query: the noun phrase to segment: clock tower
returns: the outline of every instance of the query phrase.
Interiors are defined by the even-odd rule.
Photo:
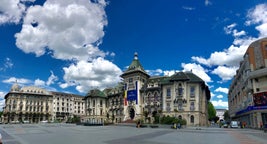
[[[128,68],[121,76],[124,80],[124,112],[125,116],[124,120],[130,120],[128,119],[135,120],[140,119],[143,113],[142,108],[143,101],[141,97],[140,90],[147,81],[149,78],[149,76],[144,69],[138,59],[138,55],[136,52],[134,55],[134,58],[132,62]]]

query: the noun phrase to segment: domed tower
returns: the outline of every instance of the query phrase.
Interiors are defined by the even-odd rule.
[[[17,82],[14,84],[13,84],[10,90],[12,92],[19,92],[20,91],[20,87],[17,83]]]
[[[134,120],[141,118],[142,114],[142,104],[140,90],[145,83],[146,83],[150,76],[148,75],[142,66],[138,59],[138,55],[136,52],[134,55],[134,58],[132,62],[128,68],[121,76],[124,80],[124,88],[125,92],[124,101],[124,108],[125,120],[129,119]]]

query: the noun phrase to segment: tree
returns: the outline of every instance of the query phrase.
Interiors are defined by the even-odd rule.
[[[223,117],[224,115],[224,120],[227,121],[231,120],[230,119],[229,111],[227,110],[225,111]]]
[[[217,117],[216,116],[216,111],[212,103],[209,101],[208,104],[208,118],[210,122],[213,118]]]
[[[219,121],[219,117],[217,116],[216,115],[213,119],[214,123],[215,122]]]

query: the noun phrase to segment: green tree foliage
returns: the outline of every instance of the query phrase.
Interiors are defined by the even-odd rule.
[[[231,120],[230,119],[229,111],[227,110],[225,111],[223,117],[224,115],[224,120],[227,121]]]
[[[167,124],[180,123],[182,125],[186,125],[186,120],[184,119],[179,119],[175,117],[165,116],[164,115],[161,119],[161,124]]]
[[[209,121],[213,120],[216,116],[216,111],[212,103],[209,101],[208,104],[208,117]]]
[[[75,117],[71,118],[69,117],[67,122],[70,123],[80,123],[81,121],[80,122],[80,117],[75,115],[73,116]]]

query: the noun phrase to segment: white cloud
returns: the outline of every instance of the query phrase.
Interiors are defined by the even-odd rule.
[[[218,95],[217,97],[218,99],[222,99],[223,97],[223,95]]]
[[[267,36],[267,4],[260,4],[249,10],[247,14],[248,20],[246,21],[246,25],[250,25],[255,24],[255,28],[259,31],[259,36],[257,37],[246,36],[247,33],[244,31],[239,31],[236,29],[237,25],[236,23],[229,25],[224,28],[226,34],[232,34],[235,38],[232,45],[229,48],[222,51],[217,51],[211,54],[209,58],[205,58],[196,56],[193,56],[192,59],[193,60],[201,64],[208,66],[219,66],[211,73],[216,74],[218,74],[220,78],[221,77],[223,81],[225,80],[229,80],[235,75],[235,71],[239,66],[240,61],[243,59],[243,55],[244,55],[249,45],[254,41],[260,38]],[[223,71],[225,70],[231,70],[229,71]]]
[[[4,106],[5,106],[5,99],[1,99],[3,100],[0,100],[0,111],[2,111]]]
[[[225,33],[227,34],[231,34],[233,30],[233,28],[237,26],[237,24],[235,23],[232,24],[225,27],[224,28]]]
[[[235,38],[240,37],[246,35],[246,32],[243,30],[239,31],[236,29],[233,28],[237,26],[237,24],[235,23],[232,24],[225,27],[224,28],[225,33],[228,34],[232,34]]]
[[[4,99],[4,97],[6,93],[7,92],[4,92],[0,91],[0,99]]]
[[[13,63],[11,59],[10,58],[6,58],[4,61],[4,63],[2,67],[1,66],[0,71],[5,71],[7,69],[12,68],[14,64]]]
[[[258,24],[259,24],[259,25],[255,27],[257,31],[258,30],[260,32],[259,36],[260,38],[263,37],[267,36],[267,11],[266,13],[267,9],[267,5],[266,3],[264,4],[260,4],[253,8],[249,10],[247,15],[248,19],[246,22],[247,25]]]
[[[231,80],[236,73],[236,69],[237,71],[238,67],[231,67],[219,66],[210,73],[215,74],[219,76],[222,80],[223,81]]]
[[[239,66],[240,61],[242,60],[243,56],[245,53],[247,49],[248,45],[243,45],[243,44],[238,47],[239,46],[232,45],[227,49],[223,51],[217,51],[211,54],[209,58],[207,59],[206,59],[202,57],[198,57],[194,56],[193,55],[192,60],[196,61],[201,64],[203,64],[209,66],[221,65],[222,67],[223,65],[230,66]],[[243,43],[246,44],[247,44],[247,42]],[[239,40],[241,40],[240,38]]]
[[[81,61],[77,62],[77,64],[72,64],[68,67],[64,67],[63,69],[65,73],[64,76],[65,83],[60,84],[61,88],[66,88],[69,86],[76,86],[76,90],[80,92],[84,93],[93,88],[97,88],[102,89],[107,87],[116,85],[120,80],[120,76],[122,72],[117,66],[110,62],[104,59],[99,57],[91,62]]]
[[[223,101],[220,99],[217,101],[211,101],[215,108],[216,107],[222,107],[228,109],[228,102],[227,101]]]
[[[154,70],[146,70],[146,71],[149,75],[156,76],[162,75],[164,72],[162,69],[158,69]]]
[[[163,71],[164,76],[170,76],[176,73],[177,72],[179,71],[177,70],[167,70]]]
[[[211,101],[214,97],[216,95],[212,92],[210,92],[211,96],[211,100],[210,98]]]
[[[32,81],[28,79],[23,78],[19,78],[11,77],[11,78],[3,80],[2,82],[4,83],[13,84],[17,82],[19,84],[25,85],[26,84],[32,83]]]
[[[246,33],[244,30],[243,30],[239,32],[235,29],[234,31],[233,29],[233,36],[235,37],[239,37],[247,34]]]
[[[34,83],[35,86],[45,86],[45,81],[41,80],[39,78],[35,80]]]
[[[220,87],[216,89],[215,92],[221,92],[227,94],[228,94],[229,89],[228,88],[224,88]]]
[[[46,83],[46,85],[51,86],[49,85],[54,84],[54,82],[58,80],[58,77],[54,75],[53,71],[50,71],[51,74],[48,79]]]
[[[21,0],[1,0],[0,3],[0,25],[2,24],[9,23],[13,23],[17,24],[21,21],[24,11],[25,13],[26,8],[24,4],[19,1]]]
[[[40,56],[46,53],[52,54],[53,57],[58,59],[69,60],[75,59],[78,60],[91,60],[99,56],[103,57],[107,54],[98,49],[98,45],[101,44],[104,33],[104,28],[107,24],[107,20],[106,15],[104,9],[106,5],[105,1],[92,2],[87,0],[56,0],[58,1],[51,0],[47,0],[43,6],[37,5],[29,7],[24,18],[22,28],[19,33],[15,34],[17,47],[26,53],[33,53],[37,55],[35,56]]]
[[[212,81],[208,74],[207,73],[208,71],[204,69],[201,65],[194,63],[187,63],[189,64],[182,63],[183,71],[191,71],[207,83],[209,82],[213,82]]]
[[[182,8],[186,10],[193,11],[191,10],[195,10],[195,8],[193,7],[183,6]]]
[[[211,5],[213,4],[209,1],[211,0],[205,0],[205,4],[206,6]]]

